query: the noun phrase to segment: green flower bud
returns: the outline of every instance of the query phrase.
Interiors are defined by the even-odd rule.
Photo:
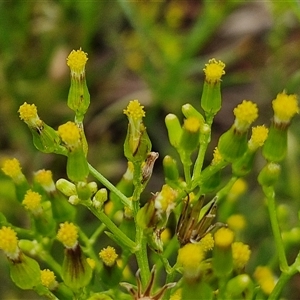
[[[16,260],[11,261],[10,266],[10,275],[13,282],[20,288],[25,290],[26,289],[32,289],[36,286],[40,284],[41,284],[40,275],[40,268],[38,263],[33,259],[27,256],[21,252],[18,259]]]
[[[76,187],[73,183],[65,179],[61,178],[62,179],[57,180],[56,184],[56,188],[66,196],[69,197],[73,195],[77,194]]]
[[[198,119],[194,117],[190,117],[190,118],[184,120],[184,123],[181,136],[179,143],[179,149],[184,151],[185,152],[189,155],[196,149],[199,144],[200,133],[199,131],[200,127],[200,123]]]
[[[163,162],[164,173],[166,180],[166,182],[169,181],[177,182],[179,179],[179,173],[176,161],[170,156],[168,155],[164,157]]]
[[[100,188],[96,193],[93,198],[93,206],[99,209],[102,208],[103,205],[106,200],[107,202],[108,196],[108,194],[107,189],[103,188]]]
[[[85,256],[82,251],[78,243],[75,247],[71,248],[65,248],[65,254],[62,267],[62,277],[66,285],[75,291],[88,285],[91,279],[92,275],[92,270],[87,261]]]
[[[287,133],[287,126],[278,126],[273,122],[269,130],[269,133],[267,139],[264,144],[262,149],[262,153],[266,160],[274,162],[279,162],[283,160],[285,158],[287,150],[287,138],[288,140]]]
[[[176,115],[172,114],[168,114],[165,118],[165,122],[167,129],[170,143],[173,147],[177,148],[179,145],[180,140],[182,132],[182,129],[179,121]]]
[[[273,186],[278,180],[280,173],[281,169],[280,165],[272,162],[271,163],[267,163],[260,172],[258,176],[258,181],[260,185],[265,186]]]
[[[79,199],[82,200],[87,200],[91,198],[93,194],[95,194],[97,190],[97,184],[94,182],[87,183],[82,181],[79,181],[76,185],[77,194]]]
[[[226,161],[232,162],[240,158],[246,152],[247,148],[247,132],[239,132],[235,130],[234,126],[232,126],[227,132],[223,133],[219,139],[218,146],[219,151],[223,159],[228,160]]]
[[[200,112],[194,108],[191,104],[188,103],[182,106],[182,111],[183,115],[187,118],[194,117],[198,119],[200,124],[200,130],[201,132],[201,127],[203,126],[205,122],[204,118]]]
[[[254,286],[252,281],[248,274],[241,274],[229,280],[226,287],[226,291],[228,295],[228,298],[237,300],[240,299],[252,299]]]

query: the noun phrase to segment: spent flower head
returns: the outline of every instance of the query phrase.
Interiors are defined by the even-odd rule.
[[[274,122],[277,123],[289,123],[292,118],[295,114],[299,113],[298,101],[297,100],[297,95],[293,94],[287,95],[284,90],[283,92],[278,94],[276,98],[272,101],[272,105],[274,112]]]
[[[214,83],[220,81],[223,74],[224,75],[225,74],[224,67],[225,69],[225,64],[220,60],[215,60],[217,59],[213,58],[209,60],[208,64],[205,64],[205,68],[203,70],[205,74],[205,80],[210,83]]]
[[[73,223],[65,222],[60,224],[60,227],[57,234],[57,239],[61,242],[62,242],[65,247],[68,248],[74,248],[77,246],[78,242],[78,229]]]
[[[10,227],[4,226],[0,229],[0,249],[2,249],[5,253],[7,257],[13,260],[18,258],[19,256],[20,251],[18,245],[18,240],[16,232]]]

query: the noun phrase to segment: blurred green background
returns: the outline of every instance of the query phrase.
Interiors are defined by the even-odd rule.
[[[167,154],[177,155],[169,145],[163,119],[167,113],[176,113],[181,120],[181,106],[188,102],[199,109],[203,77],[203,68],[208,59],[214,57],[225,62],[226,70],[222,85],[223,105],[214,122],[212,141],[207,157],[207,163],[211,160],[213,150],[220,134],[229,128],[233,121],[232,109],[244,99],[256,101],[261,115],[256,124],[268,124],[272,115],[271,101],[280,92],[286,89],[287,93],[300,93],[300,5],[298,1],[174,1],[47,1],[41,0],[33,1],[0,1],[0,160],[15,156],[21,161],[24,172],[30,177],[33,172],[41,168],[52,169],[55,180],[65,175],[65,158],[40,153],[34,148],[29,130],[20,120],[17,113],[19,106],[25,102],[36,104],[41,118],[54,129],[74,116],[66,104],[69,85],[69,71],[66,65],[66,58],[71,50],[81,48],[88,53],[87,80],[91,96],[91,105],[84,122],[89,146],[89,161],[113,182],[117,182],[126,168],[126,161],[123,155],[123,146],[128,122],[122,112],[129,100],[138,99],[146,108],[145,122],[155,150],[161,155],[145,195],[159,190],[163,182],[161,160]],[[259,263],[267,264],[274,251],[267,213],[262,194],[256,180],[257,173],[264,163],[263,158],[258,158],[256,170],[247,179],[250,188],[236,206],[235,212],[245,213],[248,224],[243,240],[252,247],[253,257],[249,272]],[[285,225],[289,229],[299,223],[298,217],[300,188],[299,164],[300,158],[299,148],[300,122],[296,117],[291,127],[289,155],[284,165],[281,181],[278,186],[279,202],[286,204]],[[12,223],[26,225],[22,218],[23,210],[15,206],[13,188],[8,179],[1,173],[0,178],[0,208]],[[9,280],[6,258],[1,253],[0,258],[0,299],[39,299],[34,294],[17,290]],[[286,295],[296,295],[300,277],[296,276],[287,291]],[[291,260],[299,250],[299,243],[290,254]]]

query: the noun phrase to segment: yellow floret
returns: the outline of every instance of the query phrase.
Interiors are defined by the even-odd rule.
[[[41,270],[41,279],[42,285],[46,287],[50,290],[52,290],[56,288],[58,284],[56,280],[56,277],[53,271],[51,271],[48,269],[43,269],[45,270]]]
[[[205,68],[203,70],[205,74],[206,78],[206,81],[210,83],[214,83],[218,82],[225,73],[224,68],[225,68],[225,64],[221,61],[220,60],[218,61],[214,58],[209,60],[208,64],[205,64]]]
[[[87,258],[86,260],[89,265],[91,268],[91,269],[95,269],[96,263],[96,261],[95,260],[91,258]]]
[[[184,120],[184,128],[188,131],[193,133],[197,133],[195,132],[199,131],[200,125],[200,121],[195,117],[190,117]]]
[[[241,269],[245,267],[245,266],[249,260],[251,252],[251,251],[249,248],[249,246],[241,242],[234,242],[232,245],[232,252],[233,260],[234,264],[237,269]]]
[[[34,127],[38,127],[42,125],[42,122],[39,117],[37,113],[37,108],[35,104],[28,104],[25,102],[24,104],[20,106],[18,111],[19,113],[20,119],[24,121],[28,126]]]
[[[200,244],[204,252],[206,252],[213,249],[214,245],[214,241],[213,237],[211,233],[206,234],[201,240],[200,239],[199,246]]]
[[[276,284],[276,281],[272,272],[270,268],[265,266],[258,266],[255,271],[254,274],[254,278],[256,279],[260,286],[262,290],[265,294],[270,295],[274,288]]]
[[[230,247],[233,242],[234,238],[234,232],[227,228],[223,227],[222,226],[214,235],[215,245],[219,247],[220,248],[226,248]]]
[[[114,247],[109,246],[103,249],[99,252],[99,256],[102,260],[105,265],[111,267],[114,265],[118,256]]]
[[[42,196],[38,193],[31,190],[28,190],[26,193],[22,202],[26,209],[31,211],[34,212],[38,212],[41,208],[41,204]]]
[[[279,93],[276,98],[272,102],[275,118],[275,122],[282,122],[286,123],[290,122],[291,118],[297,113],[299,113],[298,101],[297,100],[297,95],[294,94],[288,95],[284,92],[283,93]]]
[[[234,124],[237,130],[242,132],[247,130],[253,122],[257,119],[258,115],[258,109],[256,104],[251,101],[243,100],[243,102],[236,107],[233,111],[236,118]]]
[[[80,131],[77,125],[73,122],[70,121],[60,126],[59,125],[58,132],[63,142],[70,146],[77,146],[80,142]]]
[[[35,176],[35,180],[40,184],[43,186],[49,186],[53,184],[52,174],[51,170],[45,170],[43,169],[38,171],[34,174]]]
[[[72,248],[76,246],[78,242],[77,243],[78,235],[78,229],[73,223],[65,222],[66,223],[61,223],[57,235],[57,239],[61,242],[63,243],[66,248]]]
[[[3,226],[0,230],[0,249],[1,249],[5,252],[7,256],[13,259],[14,257],[15,259],[17,254],[18,256],[19,251],[18,244],[18,240],[16,232],[11,228],[9,227]]]
[[[4,160],[2,170],[6,175],[14,179],[18,179],[21,175],[23,178],[23,174],[21,170],[20,162],[15,158],[11,159],[8,159]]]
[[[134,100],[130,101],[126,109],[123,110],[123,113],[127,115],[128,117],[133,119],[134,120],[141,120],[145,115],[145,111],[143,110],[144,106],[141,105],[138,100]]]
[[[259,147],[263,146],[264,143],[267,138],[269,130],[263,125],[261,126],[257,126],[252,128],[252,134],[250,140],[248,144],[251,149],[255,150]]]
[[[75,73],[80,74],[84,72],[85,66],[88,59],[87,57],[87,53],[83,52],[80,48],[79,50],[72,50],[67,59],[67,64],[70,68],[73,73]]]
[[[227,199],[232,202],[234,201],[242,194],[246,191],[248,187],[247,183],[244,179],[240,178],[239,178],[233,185],[229,192]]]
[[[240,231],[244,229],[246,225],[246,221],[244,216],[240,214],[234,214],[236,215],[232,215],[227,219],[227,223],[230,228],[236,231]]]

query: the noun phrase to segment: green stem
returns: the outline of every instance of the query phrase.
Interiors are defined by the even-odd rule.
[[[87,205],[88,209],[103,223],[106,225],[109,230],[113,233],[116,240],[121,242],[121,243],[129,248],[131,252],[135,252],[136,248],[137,248],[136,243],[129,238],[128,239],[127,235],[122,232],[111,220],[103,211],[99,211],[91,205]]]
[[[270,220],[276,246],[278,254],[279,262],[281,271],[283,272],[287,272],[289,268],[288,265],[286,257],[283,243],[279,226],[276,209],[275,200],[275,192],[273,187],[271,186],[269,187],[263,186],[263,190],[265,195],[267,198],[268,208]]]
[[[89,164],[89,169],[91,174],[97,179],[107,188],[112,192],[116,194],[120,199],[124,205],[132,209],[132,204],[130,200],[121,192],[108,180],[94,168]]]
[[[279,297],[283,288],[284,288],[286,284],[293,274],[291,274],[283,272],[280,276],[272,292],[268,298],[268,300],[274,300],[279,299]]]

